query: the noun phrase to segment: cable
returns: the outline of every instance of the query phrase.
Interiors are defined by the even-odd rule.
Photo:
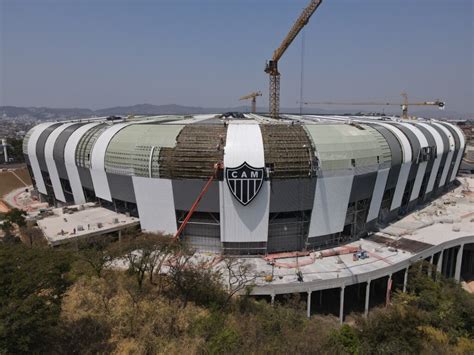
[[[305,29],[303,29],[301,35],[302,40],[301,51],[301,59],[300,86],[300,98],[299,102],[300,104],[299,110],[300,115],[302,115],[303,107],[303,99],[304,69],[304,62],[305,42]]]

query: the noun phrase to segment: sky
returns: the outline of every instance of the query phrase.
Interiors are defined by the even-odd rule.
[[[258,106],[266,106],[268,99],[268,76],[264,72],[265,65],[309,0],[0,0],[0,105],[101,108],[144,103],[157,104],[176,104],[207,107],[230,107],[240,105],[238,97],[260,89],[264,94]],[[400,93],[406,90],[411,101],[445,99],[448,109],[463,113],[474,113],[474,0],[324,0],[304,30],[304,44],[303,99],[307,101],[401,101]],[[282,107],[296,107],[300,97],[302,38],[301,33],[280,60]]]

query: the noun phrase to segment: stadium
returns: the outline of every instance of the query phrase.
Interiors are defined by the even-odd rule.
[[[394,117],[283,115],[278,120],[262,115],[229,113],[221,115],[209,115],[93,118],[85,120],[42,123],[32,128],[25,137],[23,150],[34,185],[43,200],[57,206],[97,202],[103,207],[139,218],[142,230],[175,235],[182,225],[180,237],[198,249],[236,255],[253,255],[291,251],[324,249],[358,239],[378,227],[402,216],[449,190],[454,183],[464,151],[465,139],[461,129],[447,122],[432,120],[403,120]]]

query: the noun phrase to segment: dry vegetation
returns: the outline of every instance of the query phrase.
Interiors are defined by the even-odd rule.
[[[242,291],[253,282],[244,265],[236,263],[234,259],[223,259],[224,269],[234,266],[234,281],[222,284],[220,274],[208,268],[206,264],[189,262],[194,252],[181,243],[170,243],[169,239],[159,236],[141,234],[118,243],[83,246],[80,251],[58,250],[7,243],[0,245],[0,353],[44,352],[59,354],[81,354],[102,353],[125,354],[235,354],[239,353],[266,354],[310,353],[321,354],[448,354],[471,354],[474,350],[474,298],[450,280],[433,281],[416,266],[410,276],[409,294],[395,294],[392,307],[374,310],[367,320],[357,317],[354,325],[340,326],[334,317],[313,317],[308,320],[305,315],[305,306],[296,297],[284,304],[269,305],[265,300],[259,302],[246,295],[236,296],[236,288]],[[110,267],[118,254],[131,265],[125,272]]]

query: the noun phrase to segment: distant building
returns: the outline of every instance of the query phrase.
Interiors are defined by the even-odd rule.
[[[405,121],[385,117],[347,116],[282,115],[280,120],[253,114],[230,115],[159,116],[122,119],[97,119],[41,123],[26,133],[23,150],[35,187],[51,204],[78,203],[98,200],[104,207],[126,212],[139,217],[142,229],[174,234],[214,170],[214,164],[222,162],[223,168],[201,201],[183,233],[183,238],[202,250],[222,251],[232,254],[262,254],[275,252],[325,248],[362,237],[379,223],[388,222],[446,191],[454,182],[464,151],[465,139],[461,130],[451,123],[433,120]]]

